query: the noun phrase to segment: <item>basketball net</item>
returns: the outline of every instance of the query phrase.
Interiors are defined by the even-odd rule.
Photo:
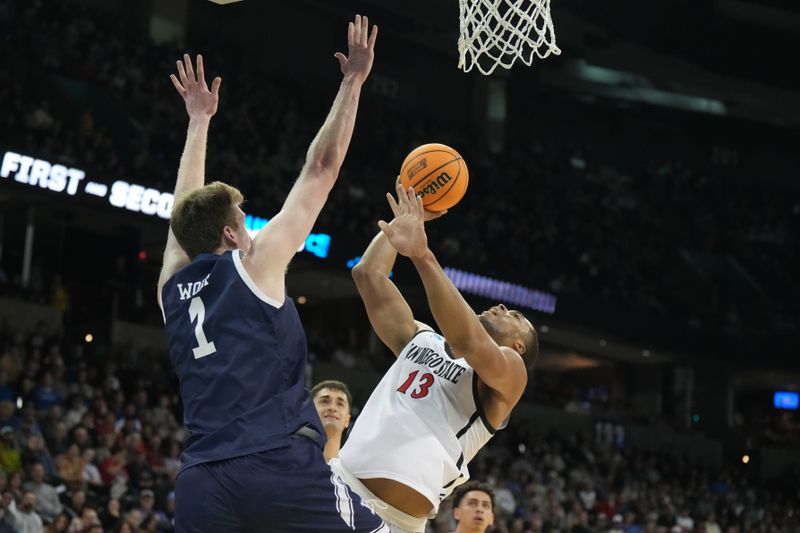
[[[556,43],[555,33],[550,13],[550,0],[460,0],[459,68],[466,72],[477,66],[478,70],[485,75],[490,75],[498,65],[509,70],[518,59],[530,66],[535,56],[544,59],[552,53],[558,56],[561,52]]]

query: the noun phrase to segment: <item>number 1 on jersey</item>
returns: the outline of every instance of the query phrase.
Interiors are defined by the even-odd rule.
[[[213,342],[208,341],[203,330],[203,324],[205,317],[205,308],[201,297],[198,296],[191,299],[189,310],[190,321],[194,322],[197,318],[195,329],[195,333],[199,347],[193,348],[194,359],[198,359],[207,356],[216,352],[216,348]]]

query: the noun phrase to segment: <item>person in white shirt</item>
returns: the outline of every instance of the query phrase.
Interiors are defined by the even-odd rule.
[[[35,509],[44,519],[51,520],[63,511],[63,506],[59,498],[58,492],[53,486],[45,482],[45,471],[42,463],[35,463],[31,468],[31,481],[27,482],[23,485],[24,490],[29,491],[35,495]]]
[[[39,514],[34,510],[37,502],[36,496],[31,490],[26,490],[23,494],[19,507],[16,506],[16,502],[12,499],[8,506],[9,511],[14,519],[14,527],[18,533],[43,533],[43,521]]]
[[[387,194],[395,218],[389,224],[380,221],[381,232],[374,238],[352,273],[375,332],[397,358],[372,394],[352,429],[338,459],[330,461],[333,469],[394,531],[423,532],[428,518],[436,515],[441,500],[469,479],[468,463],[497,430],[503,428],[527,385],[527,370],[538,354],[537,332],[523,314],[499,304],[476,316],[429,250],[423,222],[439,216],[423,209],[421,197],[397,184],[397,201]],[[411,259],[424,285],[430,309],[442,335],[414,319],[410,307],[389,278],[398,252]]]

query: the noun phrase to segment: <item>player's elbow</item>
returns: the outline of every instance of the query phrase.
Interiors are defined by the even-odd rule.
[[[303,171],[304,176],[310,179],[315,179],[327,184],[332,187],[338,176],[342,161],[336,154],[327,153],[317,154],[310,152],[307,156]]]
[[[351,270],[351,276],[356,284],[357,285],[362,285],[367,283],[370,278],[376,275],[376,272],[372,269],[368,263],[366,263],[362,260],[354,266]]]

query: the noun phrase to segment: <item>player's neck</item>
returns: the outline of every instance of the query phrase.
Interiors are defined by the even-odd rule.
[[[324,457],[327,462],[334,458],[338,458],[341,445],[341,441],[342,433],[335,430],[329,432],[326,428],[327,441],[324,448]]]

